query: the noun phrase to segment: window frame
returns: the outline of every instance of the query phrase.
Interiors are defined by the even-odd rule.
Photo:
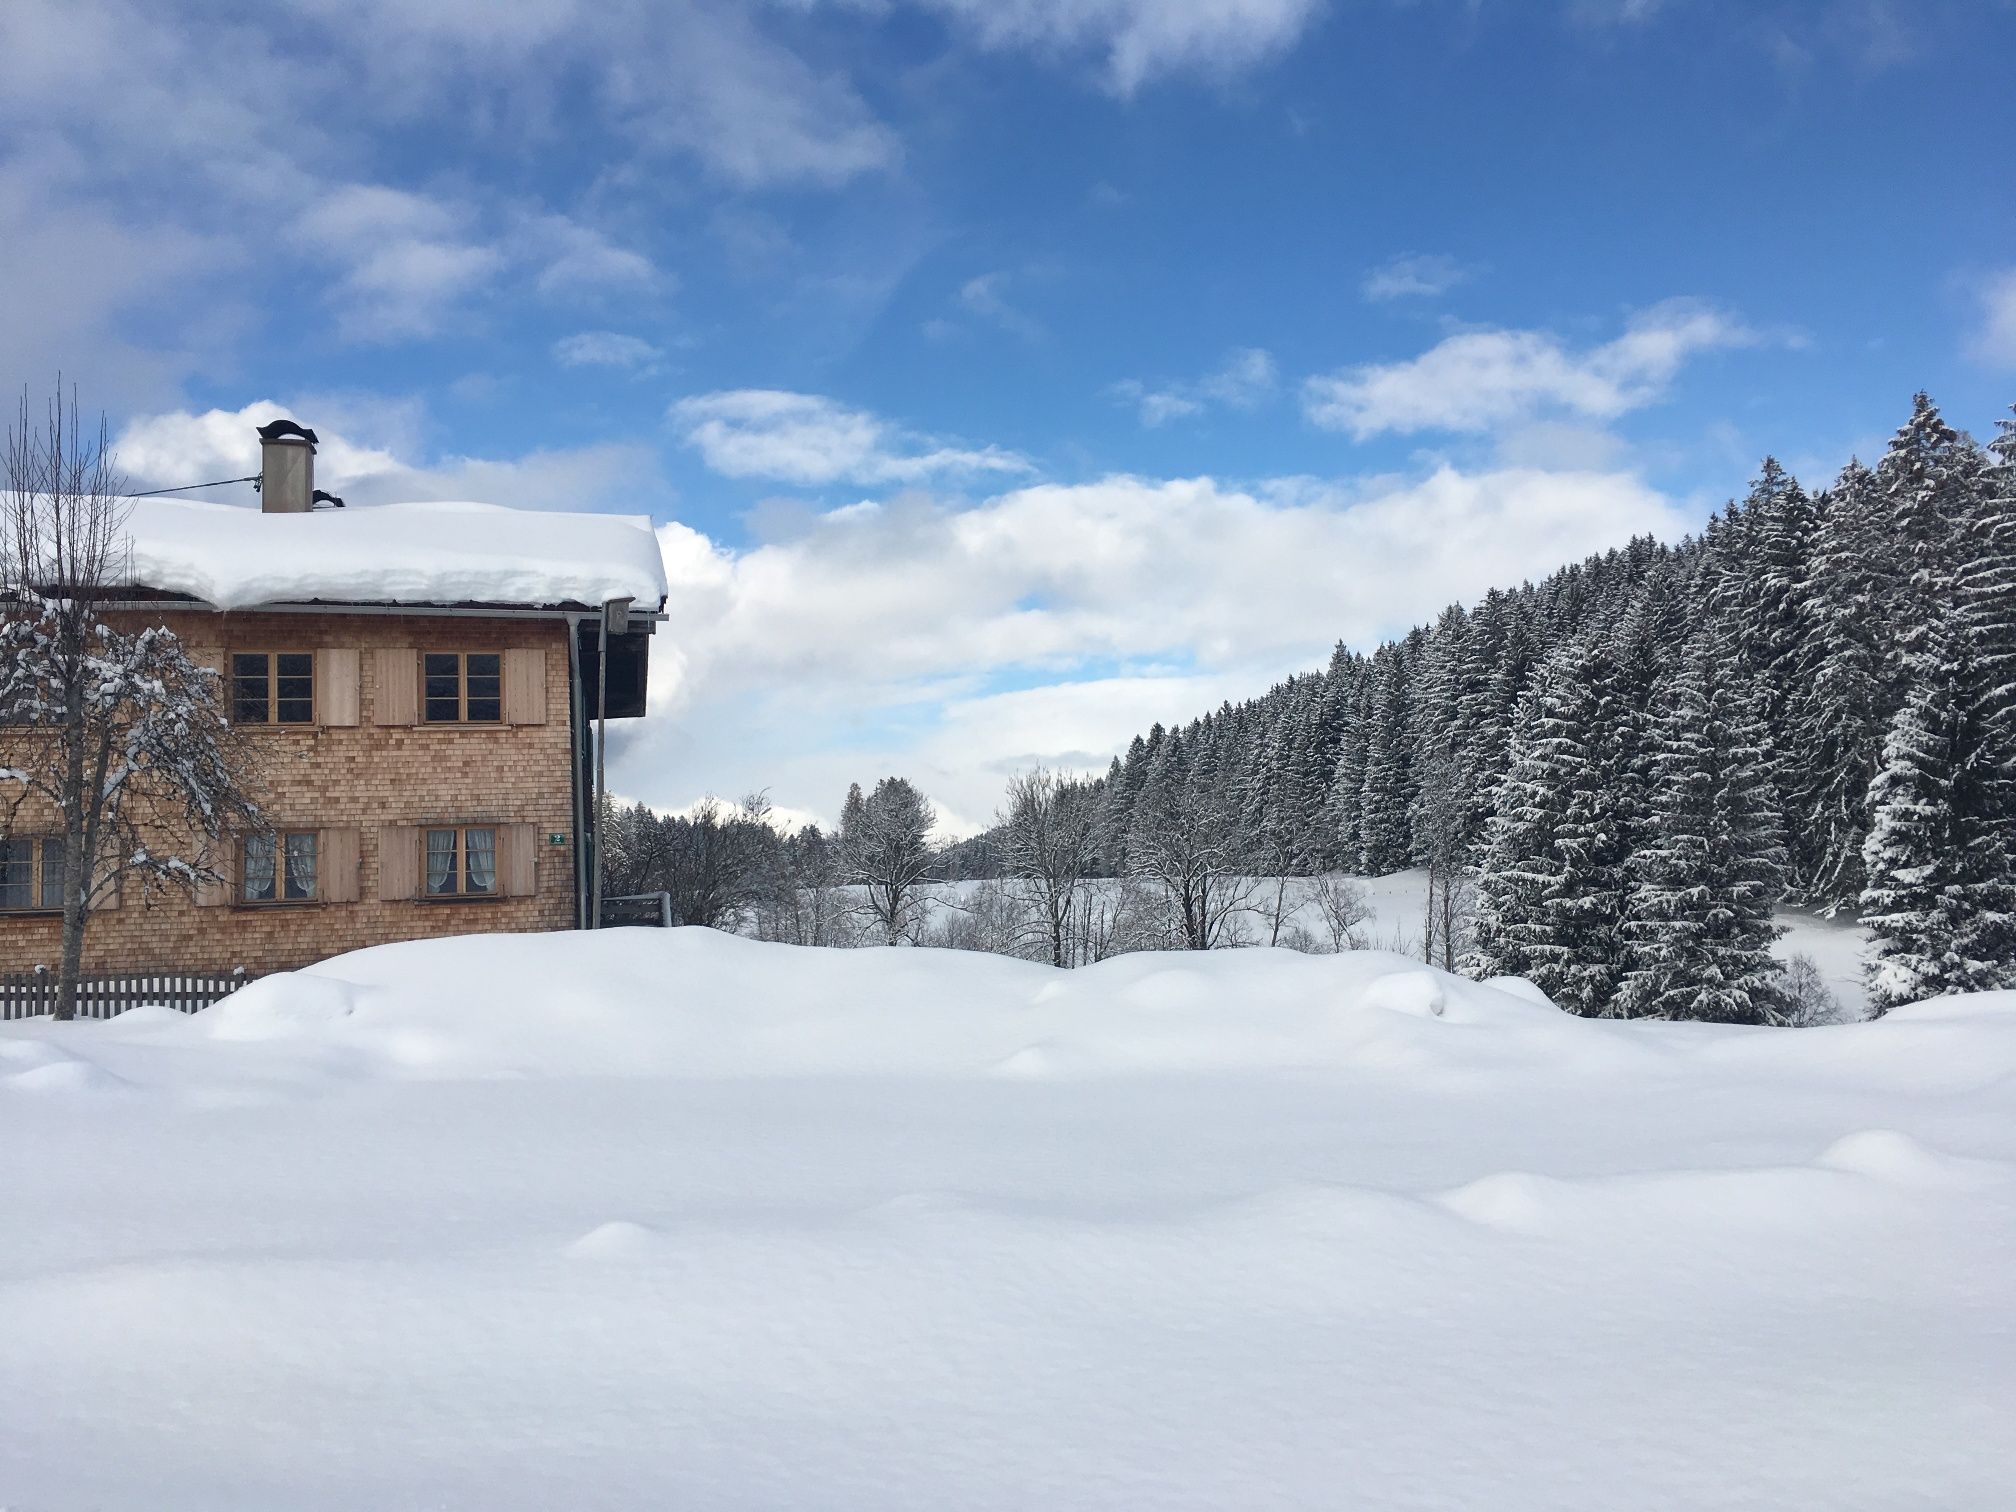
[[[248,835],[240,840],[234,902],[238,906],[256,908],[309,906],[323,902],[321,836],[318,829],[277,829],[269,833]],[[314,881],[309,893],[302,897],[287,897],[290,870],[289,841],[306,838],[314,855]],[[272,896],[255,898],[249,895],[247,881],[251,845],[260,841],[271,842],[273,849]]]
[[[419,826],[419,900],[437,902],[497,899],[505,896],[501,863],[502,825],[488,823],[470,824],[437,824]],[[490,836],[489,849],[490,884],[484,889],[473,888],[469,880],[471,852],[467,836],[482,832]],[[451,836],[449,881],[454,885],[438,890],[432,886],[431,840],[437,833]]]
[[[314,728],[319,724],[321,695],[318,659],[313,648],[229,648],[225,653],[225,681],[231,725],[247,729],[297,730]],[[283,720],[279,718],[281,676],[278,663],[282,656],[302,656],[307,659],[309,688],[308,715],[305,720]],[[265,658],[266,716],[259,720],[240,720],[240,708],[238,658],[254,656]]]
[[[419,675],[418,724],[423,727],[453,727],[498,728],[508,724],[506,704],[506,656],[504,650],[438,649],[420,649],[418,671]],[[497,713],[494,718],[474,719],[469,716],[471,672],[470,663],[474,657],[490,657],[496,661],[494,701]],[[430,707],[439,700],[429,695],[428,684],[434,674],[429,671],[429,658],[454,657],[456,662],[456,718],[434,718]],[[493,701],[486,696],[482,701]]]
[[[0,902],[0,915],[16,916],[31,915],[60,915],[64,909],[61,891],[60,859],[64,842],[64,836],[43,834],[21,834],[0,837],[0,845],[24,844],[29,847],[27,885],[30,902],[17,905]],[[55,879],[56,897],[53,903],[49,901],[49,848],[56,847],[59,858],[59,870]]]

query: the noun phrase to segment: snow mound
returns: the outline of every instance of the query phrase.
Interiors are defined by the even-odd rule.
[[[708,1077],[798,1074],[928,1075],[950,1073],[1033,1080],[1115,1073],[1377,1062],[1417,1065],[1447,1053],[1444,1023],[1487,1027],[1495,1037],[1463,1054],[1545,1055],[1544,1039],[1575,1032],[1559,1013],[1379,952],[1316,958],[1278,950],[1120,957],[1076,972],[975,953],[904,949],[817,951],[754,942],[705,929],[638,930],[584,934],[480,936],[382,946],[253,983],[197,1017],[200,1034],[222,1041],[287,1043],[341,1049],[392,1074],[457,1077],[675,1074]]]
[[[1440,1195],[1437,1200],[1451,1212],[1482,1227],[1516,1233],[1537,1233],[1542,1231],[1558,1204],[1561,1182],[1526,1172],[1502,1172],[1488,1175]]]
[[[0,1068],[0,1087],[27,1093],[63,1095],[115,1095],[132,1090],[131,1082],[91,1062],[74,1056],[63,1056],[17,1071]]]
[[[600,1225],[565,1246],[561,1253],[569,1258],[594,1261],[629,1260],[647,1256],[658,1248],[660,1241],[657,1232],[644,1225],[626,1220],[613,1220]]]
[[[598,605],[612,598],[633,598],[640,607],[656,609],[667,592],[662,556],[648,517],[520,510],[472,502],[417,502],[271,516],[249,508],[191,500],[134,499],[128,524],[133,582],[231,609],[285,602],[559,604]]]
[[[1370,1007],[1422,1017],[1442,1017],[1446,1012],[1448,997],[1439,974],[1429,970],[1396,973],[1377,979],[1363,993],[1362,1002]]]
[[[329,1034],[339,1022],[355,1013],[359,992],[353,984],[312,972],[275,973],[248,984],[205,1011],[199,1018],[204,1030],[212,1037],[222,1040],[283,1040],[312,1038]]]
[[[1557,1007],[1544,991],[1528,979],[1510,976],[1494,976],[1484,980],[1483,985],[1538,1006],[1553,1008]]]
[[[2011,1171],[2003,1163],[1956,1156],[1933,1150],[1905,1133],[1888,1129],[1869,1129],[1843,1137],[1822,1153],[1817,1163],[1829,1168],[1906,1186],[1946,1187],[1985,1184],[2007,1179]]]
[[[44,1040],[22,1039],[0,1039],[0,1076],[10,1076],[51,1065],[73,1061],[76,1057],[59,1047]]]

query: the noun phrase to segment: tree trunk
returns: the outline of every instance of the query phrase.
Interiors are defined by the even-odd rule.
[[[62,941],[59,961],[57,1001],[53,1018],[67,1022],[75,1017],[85,932],[89,920],[88,895],[94,858],[88,854],[86,816],[86,736],[80,679],[74,679],[66,690],[65,743],[64,875]]]

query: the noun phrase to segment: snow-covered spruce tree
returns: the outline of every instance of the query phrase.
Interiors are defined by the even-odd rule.
[[[2003,988],[2016,976],[2012,935],[2016,885],[2011,879],[2006,792],[1998,791],[2003,753],[1995,748],[1981,719],[1987,708],[1978,691],[1980,668],[1961,616],[1956,610],[1931,624],[1906,659],[1909,692],[1891,723],[1880,770],[1871,788],[1872,822],[1864,853],[1863,921],[1872,939],[1865,973],[1876,1013],[1936,995]]]
[[[1874,474],[1852,460],[1833,488],[1820,498],[1813,560],[1803,612],[1807,624],[1798,669],[1799,686],[1788,711],[1790,749],[1798,755],[1785,799],[1797,848],[1797,894],[1829,911],[1856,903],[1863,886],[1862,849],[1868,830],[1867,794],[1879,762],[1887,713],[1886,587],[1881,567],[1884,549]]]
[[[1775,459],[1767,456],[1740,510],[1745,523],[1745,556],[1725,578],[1730,590],[1716,607],[1733,619],[1736,645],[1757,691],[1759,712],[1767,728],[1773,785],[1782,795],[1806,769],[1791,735],[1791,707],[1800,687],[1799,671],[1809,620],[1804,611],[1818,518],[1812,499]]]
[[[1631,858],[1632,888],[1626,909],[1627,969],[1617,1007],[1622,1016],[1676,1018],[1759,1024],[1788,1021],[1771,943],[1781,931],[1771,917],[1786,888],[1786,857],[1780,813],[1767,772],[1764,729],[1725,626],[1711,621],[1693,636],[1655,702],[1648,743],[1651,780],[1643,838]]]
[[[1566,725],[1559,715],[1559,675],[1551,663],[1543,665],[1521,703],[1513,728],[1508,771],[1496,787],[1496,811],[1487,823],[1478,874],[1476,916],[1467,966],[1473,975],[1533,977],[1550,941],[1546,901],[1558,883],[1562,865],[1553,845],[1566,802],[1566,787],[1557,772]]]
[[[62,925],[56,1018],[74,1017],[85,939],[94,912],[117,901],[128,881],[188,888],[217,878],[212,855],[226,830],[260,823],[248,750],[224,717],[219,674],[190,660],[174,633],[158,625],[127,631],[107,623],[100,608],[125,585],[127,510],[101,421],[95,437],[79,431],[75,400],[53,400],[41,425],[32,424],[25,392],[16,424],[8,430],[0,475],[0,837],[40,833],[46,870],[51,848],[59,849]]]
[[[843,806],[837,852],[843,881],[862,889],[866,911],[883,943],[893,945],[916,937],[923,923],[924,886],[935,876],[939,857],[930,835],[937,822],[934,808],[908,780],[890,776],[878,782],[872,793],[863,798],[858,785],[853,785]]]
[[[1336,762],[1325,812],[1332,853],[1340,866],[1352,871],[1359,870],[1362,848],[1364,779],[1372,699],[1370,674],[1362,668],[1350,692],[1338,736]]]
[[[1982,740],[1970,778],[1976,801],[1983,842],[1997,845],[2007,866],[2016,866],[2016,420],[2003,419],[1989,451],[1992,464],[1983,479],[1974,519],[1970,523],[1955,580],[1955,601],[1972,663],[1970,717]],[[1999,943],[1983,946],[2008,967],[2010,979],[2016,979],[2016,920],[2011,920]]]
[[[1484,973],[1525,975],[1565,1010],[1589,1016],[1610,1011],[1625,953],[1621,933],[1628,882],[1625,864],[1633,806],[1628,794],[1630,735],[1635,713],[1622,696],[1608,628],[1600,625],[1584,639],[1566,646],[1546,663],[1515,734],[1512,765],[1499,791],[1506,806],[1492,822],[1478,884],[1478,920],[1471,962]]]
[[[1376,876],[1399,870],[1411,864],[1409,809],[1413,794],[1408,726],[1411,674],[1406,646],[1395,644],[1382,647],[1374,658],[1359,829],[1359,865],[1364,874]]]

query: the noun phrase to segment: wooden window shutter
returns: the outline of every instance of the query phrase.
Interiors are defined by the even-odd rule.
[[[421,883],[420,832],[417,827],[408,825],[388,825],[380,828],[378,834],[379,899],[389,901],[409,899],[419,896]]]
[[[419,689],[418,654],[414,648],[378,648],[375,653],[374,721],[379,726],[414,725],[418,720]]]
[[[321,648],[316,652],[315,675],[315,704],[318,722],[324,726],[357,726],[360,722],[360,652],[352,648]]]
[[[515,648],[505,651],[505,710],[507,722],[514,725],[541,725],[547,722],[546,650],[542,648]]]
[[[221,873],[220,879],[199,881],[194,890],[194,904],[199,907],[217,907],[230,903],[236,888],[237,846],[233,841],[220,842],[220,853],[206,855],[201,863]]]
[[[318,845],[318,894],[326,902],[354,902],[359,900],[361,859],[359,831],[351,828],[333,828],[320,831]]]
[[[537,890],[537,868],[538,832],[532,824],[499,825],[498,837],[500,873],[503,893],[507,896],[534,896]]]

